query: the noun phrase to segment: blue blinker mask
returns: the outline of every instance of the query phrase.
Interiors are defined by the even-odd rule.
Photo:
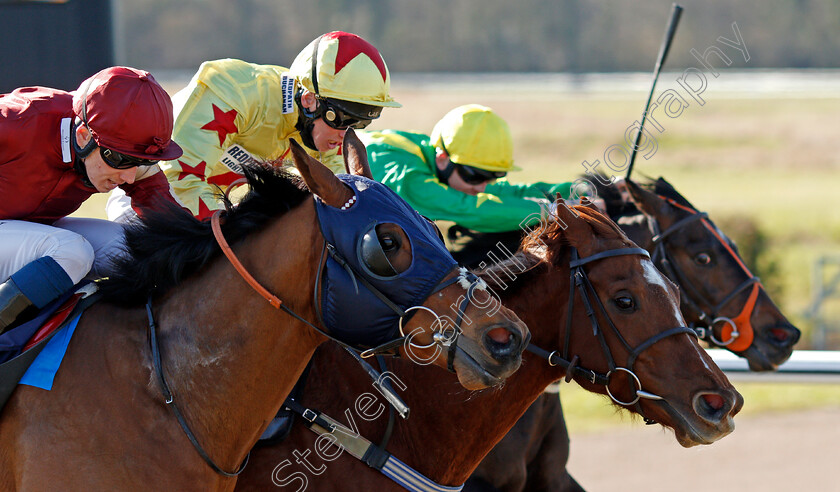
[[[382,184],[361,176],[341,174],[337,177],[355,192],[355,202],[346,209],[333,208],[316,197],[315,202],[321,229],[331,254],[326,260],[322,279],[321,298],[321,321],[331,335],[351,345],[375,347],[400,337],[399,326],[400,316],[389,303],[404,311],[410,307],[422,305],[433,290],[457,265],[440,238],[434,225],[420,215],[393,191]],[[413,262],[404,272],[396,273],[381,248],[374,228],[381,223],[393,223],[399,225],[409,238]],[[363,284],[368,283],[387,298],[387,302]]]

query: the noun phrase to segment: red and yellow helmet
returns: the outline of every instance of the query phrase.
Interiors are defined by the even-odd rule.
[[[390,74],[382,56],[376,48],[358,35],[340,31],[335,31],[321,35],[301,51],[291,65],[290,71],[300,86],[313,93],[321,99],[326,99],[343,110],[361,119],[371,120],[378,117],[383,107],[402,107],[390,95]]]

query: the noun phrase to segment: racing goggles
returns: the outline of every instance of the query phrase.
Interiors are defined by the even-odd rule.
[[[472,185],[478,185],[486,182],[505,177],[508,172],[498,171],[489,171],[471,166],[455,163],[455,168],[462,180],[466,183]]]
[[[341,130],[345,130],[349,128],[358,129],[364,129],[375,119],[379,117],[382,108],[355,103],[345,102],[346,106],[354,106],[355,112],[349,108],[345,109],[338,106],[339,105],[329,99],[323,98],[319,101],[322,118],[327,125],[335,129]]]
[[[100,154],[105,163],[112,168],[117,169],[127,169],[139,166],[148,166],[158,162],[155,160],[143,159],[123,154],[110,149],[99,146]]]

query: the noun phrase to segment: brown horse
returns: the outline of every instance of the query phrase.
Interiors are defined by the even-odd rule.
[[[398,273],[387,281],[361,274],[354,275],[359,293],[373,285],[392,285],[379,294],[392,296],[406,277],[431,289],[460,275],[432,228],[395,195],[374,181],[354,176],[337,177],[295,145],[294,160],[315,200],[296,177],[267,165],[247,170],[251,192],[227,214],[220,233],[232,242],[237,260],[222,259],[210,224],[179,214],[152,215],[127,230],[127,245],[134,258],[119,262],[117,275],[101,286],[107,298],[84,312],[50,391],[20,385],[4,408],[0,424],[0,490],[231,490],[236,471],[303,371],[315,348],[326,340],[314,298],[327,295],[329,287],[317,288],[327,267],[318,262],[324,250],[350,257],[338,244],[327,244],[320,227],[326,228],[320,214],[365,212],[367,200],[380,200],[366,236],[347,239],[374,257],[367,267],[373,271],[388,265]],[[448,355],[453,357],[458,379],[468,387],[483,387],[488,379],[504,378],[518,367],[525,329],[510,311],[497,307],[492,313],[462,301],[465,289],[457,282],[430,294],[402,329],[413,334],[413,353],[446,368]],[[433,327],[440,313],[449,312],[452,304],[473,321],[458,336],[435,334],[423,327]],[[344,146],[348,170],[369,176],[364,146],[349,130]],[[252,289],[231,264],[236,260],[258,280]],[[441,354],[434,340],[458,346],[458,351]],[[443,271],[428,263],[417,269],[418,260],[440,258]]]
[[[612,187],[599,187],[598,194],[605,198],[612,216],[633,241],[650,251],[658,267],[681,287],[681,309],[686,319],[701,329],[706,340],[746,358],[752,371],[772,370],[789,358],[800,333],[779,310],[740,258],[734,244],[702,213],[695,208],[664,179],[659,179],[641,186],[628,180],[629,202]],[[569,439],[559,398],[553,393],[545,393],[523,416],[513,429],[488,455],[468,481],[464,490],[473,492],[490,491],[516,492],[541,490],[564,491],[582,490],[565,468],[569,454]],[[732,337],[732,327],[731,320],[739,337]]]
[[[579,216],[562,205],[557,212],[560,221],[546,226],[538,237],[529,238],[514,257],[483,274],[498,290],[503,303],[516,311],[532,330],[532,345],[552,352],[548,363],[539,349],[526,353],[521,369],[500,388],[468,393],[458,387],[454,379],[444,380],[425,368],[389,359],[388,368],[406,388],[404,396],[411,409],[411,418],[397,421],[386,451],[438,485],[410,490],[456,490],[468,477],[476,465],[550,383],[568,374],[587,390],[615,395],[631,410],[674,430],[677,440],[684,446],[712,443],[733,430],[732,417],[740,410],[743,400],[688,331],[679,312],[675,288],[609,219],[586,207],[574,207]],[[254,449],[251,463],[236,485],[239,491],[268,490],[274,485],[296,490],[352,491],[401,490],[399,485],[384,475],[401,467],[385,465],[382,474],[349,455],[354,444],[343,442],[347,452],[328,446],[326,439],[297,424],[284,442]],[[336,431],[334,435],[357,432],[375,442],[392,433],[381,404],[376,402],[363,372],[353,368],[352,359],[334,344],[326,344],[315,353],[302,400],[305,406],[332,417],[353,431]],[[368,450],[364,459],[376,463],[376,454]],[[578,295],[588,285],[591,296]],[[654,397],[638,400],[633,394]],[[348,390],[336,394],[336,386]],[[612,368],[612,377],[602,378]]]

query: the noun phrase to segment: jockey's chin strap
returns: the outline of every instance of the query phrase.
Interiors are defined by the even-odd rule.
[[[673,281],[678,284],[685,293],[682,298],[691,309],[698,313],[699,320],[709,326],[692,326],[700,338],[713,344],[737,352],[743,351],[750,347],[754,338],[754,332],[750,320],[762,285],[759,278],[751,273],[732,248],[718,233],[713,225],[709,222],[707,213],[698,211],[680,204],[667,197],[659,196],[664,200],[676,208],[692,214],[676,222],[664,231],[660,233],[658,222],[651,217],[651,224],[654,232],[653,243],[654,247],[652,261]],[[724,247],[746,274],[747,278],[719,302],[710,301],[686,277],[669,252],[667,246],[667,239],[675,233],[696,221],[700,221]],[[734,317],[719,316],[720,311],[744,291],[751,288],[751,292],[740,313]],[[714,327],[722,322],[720,340],[714,334]],[[708,312],[701,305],[709,306]]]
[[[581,377],[593,384],[602,385],[606,388],[607,395],[617,404],[623,406],[633,406],[647,424],[657,423],[652,419],[647,417],[641,408],[640,399],[660,400],[665,404],[669,404],[663,397],[643,390],[639,378],[633,371],[635,361],[641,353],[658,342],[668,337],[685,333],[697,336],[691,328],[680,326],[655,334],[634,348],[630,346],[611,320],[589,279],[583,267],[587,263],[605,258],[626,255],[640,255],[650,259],[649,252],[640,248],[622,248],[605,251],[580,259],[576,248],[571,248],[570,271],[570,287],[562,355],[555,351],[549,352],[532,344],[527,345],[526,350],[546,359],[551,366],[560,366],[566,370],[565,382],[569,382],[575,377]],[[577,292],[579,292],[592,327],[593,335],[597,337],[607,362],[609,370],[605,375],[581,366],[579,356],[575,355],[569,358],[570,342],[572,327],[574,300]],[[594,308],[593,304],[624,347],[629,352],[626,367],[617,366],[608,345]],[[609,384],[611,376],[618,372],[624,372],[634,383],[634,399],[624,402],[612,394]]]

